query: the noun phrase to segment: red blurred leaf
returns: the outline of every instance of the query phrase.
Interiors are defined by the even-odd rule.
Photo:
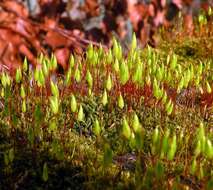
[[[36,63],[36,59],[34,55],[33,55],[29,49],[25,44],[21,44],[19,47],[19,51],[28,58],[28,59],[35,67]]]
[[[58,33],[53,31],[49,31],[45,37],[45,40],[46,44],[47,44],[53,48],[53,49],[64,46],[68,46],[69,45],[69,41],[64,37]]]
[[[28,12],[24,5],[16,1],[12,0],[4,0],[2,4],[1,2],[1,6],[4,8],[13,12],[19,16],[27,18],[28,16]]]
[[[172,0],[173,5],[174,3],[180,10],[182,7],[182,0]]]
[[[162,11],[157,11],[157,14],[154,19],[154,25],[157,26],[161,26],[159,25],[163,24],[164,18],[164,12]]]
[[[186,16],[185,14],[184,21],[184,26],[188,34],[191,35],[193,32],[194,28],[193,19],[191,14],[187,14]]]
[[[54,52],[58,62],[58,64],[60,64],[63,68],[65,70],[67,69],[68,59],[69,61],[70,52],[68,48],[59,48],[61,49],[56,49],[55,52]]]

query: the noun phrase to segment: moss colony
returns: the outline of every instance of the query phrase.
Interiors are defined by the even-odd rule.
[[[0,185],[1,189],[113,189],[213,189],[213,131],[213,108],[212,104],[213,96],[213,60],[211,52],[203,57],[203,50],[196,49],[193,44],[206,41],[202,37],[191,39],[184,38],[185,42],[181,42],[181,47],[170,42],[163,41],[158,49],[153,49],[149,46],[144,49],[137,48],[136,36],[133,36],[128,55],[124,55],[120,44],[114,39],[112,48],[108,50],[90,45],[84,56],[71,55],[68,69],[64,75],[56,74],[57,62],[54,55],[49,58],[41,54],[38,58],[38,65],[35,69],[29,68],[26,58],[22,67],[17,69],[13,76],[5,71],[1,71],[0,129]],[[209,37],[207,50],[211,51],[213,47],[213,40]],[[203,25],[198,28],[202,29]]]

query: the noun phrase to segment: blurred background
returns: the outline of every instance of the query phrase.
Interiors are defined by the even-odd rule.
[[[168,30],[175,26],[182,27],[186,35],[193,35],[194,29],[194,16],[198,15],[201,11],[208,11],[213,5],[213,0],[16,0],[2,0],[0,3],[0,52],[1,58],[0,62],[1,68],[13,69],[18,67],[25,56],[33,65],[37,65],[37,55],[41,52],[48,55],[54,52],[62,68],[66,69],[70,52],[81,53],[85,50],[89,43],[96,45],[100,43],[105,47],[110,46],[112,42],[112,38],[114,35],[127,51],[134,31],[138,39],[139,46],[142,48],[148,44],[155,47],[159,44],[160,38],[160,32],[162,28]],[[177,18],[181,19],[181,24],[177,25]]]

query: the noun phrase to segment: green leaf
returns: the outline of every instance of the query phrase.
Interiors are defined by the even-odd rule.
[[[26,56],[25,56],[23,64],[23,70],[25,73],[28,69],[28,62]]]
[[[26,95],[23,84],[21,84],[20,94],[22,99],[23,99],[27,96]]]
[[[165,170],[162,162],[160,161],[158,161],[155,167],[155,172],[158,179],[162,178],[163,174],[164,174],[164,170]]]
[[[3,87],[1,90],[1,97],[4,98],[5,96],[5,91]]]
[[[199,23],[201,26],[206,24],[207,23],[207,19],[205,15],[201,13],[200,15],[199,13],[198,19]]]
[[[152,50],[151,46],[148,45],[147,49],[148,51],[148,55],[147,53],[149,60],[152,56]]]
[[[121,63],[120,70],[120,81],[122,85],[126,84],[126,83],[129,79],[129,71],[128,66],[124,61]]]
[[[43,73],[45,77],[47,77],[49,73],[49,68],[48,70],[47,62],[45,61],[43,61],[42,68]]]
[[[73,55],[71,55],[69,61],[69,67],[72,68],[73,68],[75,64],[75,60]]]
[[[51,144],[51,148],[54,154],[58,153],[56,152],[59,151],[60,147],[60,146],[57,140],[55,139],[54,138]]]
[[[137,39],[135,33],[133,33],[131,46],[131,50],[132,52],[136,50],[135,49],[137,48]]]
[[[66,72],[65,85],[68,86],[69,86],[71,82],[71,69],[68,69],[67,74]]]
[[[136,113],[134,113],[132,125],[132,127],[135,133],[136,132],[141,132],[141,125],[139,121],[139,119]]]
[[[207,185],[207,190],[212,190],[213,188],[213,177],[210,177],[212,178],[208,180]]]
[[[28,137],[27,135],[28,139],[28,140],[32,146],[34,143],[34,137],[35,139],[33,128],[31,127],[29,127],[28,132]]]
[[[89,44],[86,54],[87,55],[87,59],[92,63],[92,61],[94,56],[94,52],[93,45],[91,44]]]
[[[50,107],[53,114],[57,114],[59,109],[59,102],[58,97],[54,96],[52,96],[48,99],[50,100]]]
[[[206,81],[206,84],[207,92],[210,94],[212,91],[211,87],[208,81]]]
[[[165,158],[163,157],[167,154],[169,147],[169,139],[170,131],[171,130],[167,129],[162,140],[161,154],[161,158]]]
[[[55,70],[57,67],[57,60],[55,55],[53,53],[51,56],[50,64],[50,68],[49,66],[50,70]]]
[[[7,166],[9,164],[9,160],[7,152],[4,152],[4,164]]]
[[[197,162],[195,157],[192,161],[191,167],[190,170],[191,174],[194,175],[196,171],[197,167]]]
[[[4,87],[5,89],[8,84],[7,74],[5,74],[4,71],[1,75],[1,82],[3,87]]]
[[[15,112],[13,115],[12,113],[12,123],[15,127],[16,126],[19,124],[20,119],[18,115],[17,116]]]
[[[170,98],[166,105],[165,110],[166,108],[166,112],[168,112],[172,103],[171,99]]]
[[[113,68],[116,73],[119,72],[120,68],[119,69],[119,64],[118,59],[115,59],[115,61],[113,65]]]
[[[195,79],[195,86],[198,87],[199,87],[200,83],[200,79],[201,80],[199,76],[198,75]]]
[[[5,89],[4,93],[5,92],[4,96],[5,94],[5,100],[9,101],[8,100],[8,98],[12,96],[12,94],[10,86],[6,85]]]
[[[191,79],[192,75],[191,77],[191,73],[190,69],[187,69],[186,74],[186,79],[187,83],[189,83]]]
[[[155,96],[158,101],[162,96],[163,94],[161,91],[161,90],[159,86],[156,78],[154,78],[153,89],[154,96]]]
[[[158,127],[156,127],[153,134],[152,140],[153,144],[156,144],[158,142],[159,138],[159,131]]]
[[[118,99],[118,107],[121,109],[125,108],[124,107],[124,101],[122,96],[120,92]]]
[[[42,86],[42,88],[45,84],[45,78],[42,70],[41,68],[38,72],[38,86]]]
[[[81,74],[79,68],[77,67],[74,74],[74,77],[77,83],[79,83],[81,80]]]
[[[11,78],[9,74],[6,73],[5,78],[6,76],[6,83],[9,87],[11,83]]]
[[[141,83],[142,79],[142,72],[143,74],[142,64],[138,63],[137,62],[137,66],[135,71],[133,75],[133,78],[132,79],[134,83],[136,82]]]
[[[166,91],[163,92],[162,102],[164,105],[167,101],[167,95]]]
[[[132,131],[129,139],[129,145],[131,149],[135,149],[136,145],[135,135]]]
[[[123,136],[127,138],[128,139],[130,139],[131,135],[131,130],[127,121],[125,117],[123,118],[122,127],[122,132]]]
[[[138,150],[141,150],[143,148],[144,136],[142,133],[142,130],[137,130],[139,131],[135,132],[135,144]]]
[[[77,104],[75,96],[72,94],[71,97],[71,110],[73,113],[76,112],[77,108]]]
[[[53,96],[59,97],[59,91],[57,85],[58,84],[55,84],[51,79],[50,81],[51,91]]]
[[[42,121],[43,117],[43,114],[41,109],[41,105],[39,104],[37,104],[35,108],[34,115],[36,123],[38,123],[38,124]]]
[[[158,127],[156,127],[153,133],[152,138],[152,144],[151,151],[153,155],[157,153],[158,150],[159,152],[158,148],[160,144],[159,142],[160,138],[159,131]]]
[[[86,79],[87,82],[89,86],[89,88],[92,88],[93,83],[93,79],[91,74],[89,70],[87,70]]]
[[[169,160],[173,160],[174,157],[176,152],[177,147],[176,136],[177,135],[173,135],[172,141],[170,147],[168,154],[168,158]]]
[[[106,81],[106,85],[105,85],[107,90],[110,91],[112,88],[112,82],[110,74],[109,73]]]
[[[38,63],[41,64],[43,63],[44,58],[44,54],[42,53],[40,53],[38,57]]]
[[[9,148],[8,156],[9,162],[12,163],[14,159],[14,149],[12,147],[10,150]]]
[[[150,75],[146,75],[145,81],[148,86],[152,85],[151,84],[151,80]]]
[[[173,54],[170,66],[171,70],[174,70],[176,68],[177,64],[177,55],[175,54]]]
[[[78,122],[79,121],[83,121],[84,119],[84,114],[82,105],[80,105],[77,117]]]
[[[93,131],[96,136],[99,136],[100,135],[101,129],[98,119],[96,118],[93,125]]]
[[[193,79],[195,74],[194,71],[194,66],[195,65],[191,64],[190,69],[191,75],[191,79]]]
[[[198,176],[200,180],[204,177],[204,170],[203,165],[204,164],[200,163],[199,172],[199,176]]]
[[[196,158],[201,152],[201,141],[199,139],[198,141],[194,152]]]
[[[205,138],[205,131],[203,122],[200,122],[200,123],[197,134],[198,138],[198,140],[202,140],[203,138],[204,136]]]
[[[212,159],[213,157],[213,148],[212,143],[210,139],[207,139],[206,142],[205,152],[205,156],[210,159]]]
[[[158,81],[162,81],[164,73],[164,72],[161,67],[159,68],[158,69],[158,73],[157,71],[156,77]]]
[[[212,16],[213,12],[212,7],[209,6],[208,11],[208,15],[211,16]]]
[[[111,64],[113,60],[112,52],[111,49],[110,49],[107,54],[106,60],[108,64]]]
[[[178,84],[177,92],[179,93],[183,88],[184,84],[184,78],[183,76]]]
[[[203,65],[201,61],[198,67],[198,70],[197,71],[198,75],[201,75],[203,71]]]
[[[43,168],[42,178],[45,183],[48,179],[48,168],[46,163],[44,163]]]
[[[49,125],[49,131],[52,132],[53,132],[57,129],[57,125],[55,120],[54,120],[50,122]]]
[[[170,114],[172,113],[174,104],[172,102],[171,104],[167,110],[166,110],[168,115],[172,115]]]
[[[102,104],[105,106],[108,102],[108,98],[106,89],[105,88],[104,93],[102,97]]]
[[[97,58],[103,59],[104,53],[105,53],[103,49],[101,42],[100,45],[97,51],[96,50],[97,56]],[[97,62],[98,64],[98,61]]]
[[[20,83],[20,82],[22,78],[22,74],[20,66],[16,71],[16,76],[15,77],[16,83]]]
[[[92,65],[95,65],[99,63],[99,56],[98,52],[95,51],[93,57],[92,62],[91,60]]]
[[[122,49],[120,45],[120,43],[119,45],[117,41],[114,37],[113,40],[113,54],[116,59],[121,60],[122,58]]]
[[[170,70],[169,70],[167,74],[166,79],[167,82],[171,82],[173,80],[173,76]]]
[[[104,167],[105,167],[109,166],[112,162],[113,156],[113,152],[109,145],[107,144],[105,144],[104,147],[104,154],[103,163]]]
[[[166,61],[167,65],[170,63],[170,54],[168,54],[167,57]]]
[[[35,69],[34,73],[34,77],[35,81],[38,81],[39,79],[39,70],[38,65]]]

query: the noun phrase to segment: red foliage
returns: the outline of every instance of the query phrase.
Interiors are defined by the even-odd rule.
[[[213,103],[213,92],[209,94],[210,93],[204,92],[206,93],[202,94],[201,99],[201,107],[212,107]]]

